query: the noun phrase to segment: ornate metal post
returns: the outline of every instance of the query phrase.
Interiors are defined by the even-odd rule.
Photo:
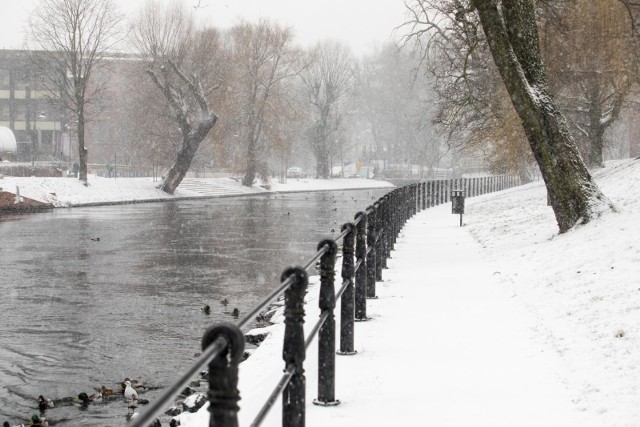
[[[304,298],[308,282],[307,272],[302,267],[293,267],[285,270],[282,275],[282,281],[286,280],[290,275],[294,275],[294,282],[285,290],[285,333],[283,349],[283,359],[285,363],[285,370],[294,369],[294,374],[283,392],[282,400],[283,404],[283,416],[282,421],[284,426],[293,427],[305,427],[305,394],[306,382],[303,364],[306,356],[304,332],[303,328],[304,320]]]
[[[355,319],[358,321],[363,321],[368,320],[366,314],[366,299],[367,277],[367,254],[366,241],[367,219],[367,214],[364,212],[359,212],[355,215],[355,219],[358,220],[356,235],[356,246],[355,250],[356,254],[356,258],[360,263],[358,269],[355,273]]]
[[[202,340],[202,350],[206,349],[221,336],[228,342],[226,349],[210,362],[208,368],[208,377],[209,385],[208,396],[210,404],[209,409],[210,415],[209,426],[238,427],[237,414],[239,410],[238,402],[241,398],[237,387],[238,383],[238,366],[242,359],[244,352],[244,336],[241,330],[235,325],[228,323],[220,323],[207,329]]]
[[[387,223],[388,199],[386,195],[379,199],[379,206],[378,210],[379,214],[378,222],[379,228],[378,244],[381,250],[377,253],[378,264],[380,264],[379,270],[386,269],[387,267],[387,248],[388,232]],[[376,279],[381,281],[381,276]]]
[[[399,233],[400,228],[401,206],[401,196],[400,189],[396,189],[393,193],[392,207],[393,211],[392,216],[392,229],[391,250],[393,250]]]
[[[335,397],[335,317],[334,312],[336,304],[334,280],[335,276],[335,263],[337,251],[337,245],[334,240],[327,239],[320,242],[318,246],[319,251],[324,245],[329,248],[320,259],[320,275],[321,285],[319,299],[319,307],[321,311],[321,316],[327,316],[319,331],[318,358],[318,397],[312,403],[323,406],[334,406],[340,403]]]
[[[354,248],[356,233],[356,226],[352,223],[345,223],[341,229],[343,231],[348,230],[348,234],[346,234],[343,240],[343,252],[342,279],[349,282],[341,298],[341,317],[340,340],[340,349],[338,354],[343,355],[352,355],[357,353],[354,349],[354,334],[355,300],[354,277],[355,274]]]
[[[440,203],[440,180],[436,180],[434,183],[434,206],[438,206]]]
[[[376,266],[377,262],[376,257],[376,236],[377,214],[377,209],[375,205],[370,206],[371,212],[368,216],[367,227],[367,298],[376,298],[375,286],[376,276]]]
[[[382,272],[383,264],[387,263],[384,256],[383,245],[383,236],[384,228],[383,230],[384,210],[385,206],[384,200],[376,203],[376,213],[377,211],[375,228],[376,232],[376,241],[375,245],[376,257],[376,275],[375,273],[376,282],[382,280]],[[375,290],[374,293],[375,296]]]
[[[446,182],[445,180],[441,180],[441,189],[442,189],[441,193],[441,197],[440,204],[444,204],[447,203],[447,187]]]
[[[412,183],[412,187],[411,196],[412,194],[411,201],[412,199],[411,206],[411,210],[412,210],[411,214],[412,218],[417,212],[417,204],[419,188],[417,184],[415,182],[413,185]]]

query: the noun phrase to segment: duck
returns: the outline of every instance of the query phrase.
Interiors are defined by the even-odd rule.
[[[33,415],[29,420],[29,425],[33,426],[44,427],[48,427],[49,425],[45,417],[40,418],[38,415]]]
[[[96,402],[101,400],[103,395],[99,393],[90,395],[84,392],[81,392],[77,397],[80,402],[84,405],[88,405],[90,403]]]
[[[224,298],[220,300],[220,302],[223,306],[227,306],[229,303],[228,299],[226,298]]]
[[[95,237],[97,238],[91,238],[91,241],[100,241],[100,237]]]
[[[262,312],[257,316],[256,317],[256,321],[257,321],[264,324],[265,323],[269,323],[270,320],[268,315],[263,312]]]
[[[237,317],[239,316],[240,312],[238,308],[234,308],[232,312],[232,316]]]
[[[123,383],[125,384],[124,395],[124,396],[126,400],[135,400],[138,398],[138,394],[136,390],[132,387],[131,381],[127,380]]]
[[[209,315],[211,312],[210,306],[209,305],[206,305],[200,309],[202,310],[204,314]]]
[[[45,397],[41,394],[38,398],[38,405],[39,409],[43,412],[47,409],[53,408],[54,404],[52,400],[44,398]]]
[[[100,391],[100,395],[101,393],[103,397],[107,397],[114,396],[116,393],[114,389],[108,388],[103,385],[102,384]]]

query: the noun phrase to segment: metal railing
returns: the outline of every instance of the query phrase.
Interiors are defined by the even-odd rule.
[[[353,222],[343,224],[339,237],[320,241],[316,254],[303,266],[289,267],[283,271],[280,286],[275,289],[236,324],[220,323],[208,328],[202,340],[203,352],[186,372],[142,413],[130,422],[133,427],[148,426],[162,410],[172,405],[174,399],[180,392],[204,367],[208,367],[210,426],[225,427],[237,427],[240,394],[238,388],[238,367],[244,353],[244,337],[242,328],[250,324],[258,314],[284,293],[284,315],[285,331],[283,347],[284,373],[250,426],[259,426],[282,393],[282,425],[288,427],[300,427],[305,425],[305,407],[306,395],[304,369],[306,350],[317,334],[319,338],[318,383],[318,396],[312,403],[323,406],[332,406],[340,403],[335,397],[335,355],[355,355],[354,338],[354,321],[368,321],[366,299],[376,298],[376,281],[382,280],[382,274],[401,230],[406,221],[418,212],[451,201],[452,190],[462,190],[469,198],[519,185],[519,180],[512,176],[492,176],[490,177],[427,181],[396,188],[379,199],[365,211],[356,213]],[[320,275],[319,303],[321,314],[305,340],[304,327],[304,298],[308,284],[308,274],[319,262]],[[342,241],[342,284],[336,294],[335,290],[335,270],[338,245]],[[340,327],[339,350],[336,352],[336,339],[335,310],[340,299]]]

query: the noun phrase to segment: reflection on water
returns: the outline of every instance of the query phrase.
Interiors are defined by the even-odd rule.
[[[289,264],[302,264],[311,257],[319,239],[339,234],[340,224],[351,220],[356,212],[364,209],[385,192],[381,189],[324,193],[304,193],[263,197],[231,198],[61,210],[33,216],[0,218],[0,313],[0,420],[23,421],[37,412],[36,397],[41,394],[55,400],[83,392],[92,393],[102,385],[113,387],[127,377],[141,378],[150,385],[162,387],[174,380],[199,350],[201,336],[206,327],[219,320],[234,320],[229,313],[236,307],[242,312],[253,306],[277,285],[281,271]],[[122,425],[127,409],[121,401],[85,407],[68,406],[48,410],[47,418],[58,425]],[[207,303],[213,308],[210,316],[204,315],[200,308]],[[224,298],[229,299],[228,307],[219,302]]]

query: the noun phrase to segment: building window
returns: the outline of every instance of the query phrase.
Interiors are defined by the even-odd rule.
[[[0,89],[9,89],[10,87],[10,69],[0,68]]]
[[[10,110],[9,103],[3,100],[0,100],[0,121],[9,121],[10,119]]]

